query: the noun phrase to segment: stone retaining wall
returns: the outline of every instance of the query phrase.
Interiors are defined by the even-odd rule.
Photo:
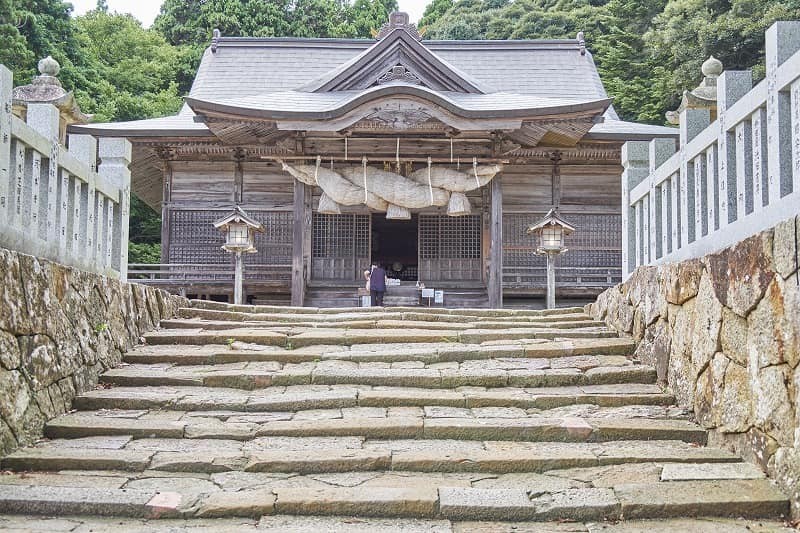
[[[172,317],[185,300],[160,290],[135,284],[122,283],[117,280],[71,268],[52,262],[0,248],[0,457],[18,446],[32,443],[40,437],[46,421],[69,410],[75,395],[95,387],[101,372],[120,363],[122,354],[140,339],[141,334],[156,327],[161,319]]]
[[[587,312],[623,333],[632,335],[638,343],[636,354],[641,361],[656,366],[659,380],[675,394],[680,404],[693,409],[697,422],[710,429],[715,444],[726,445],[759,465],[791,494],[794,515],[800,515],[800,319],[800,289],[798,285],[797,244],[800,221],[799,215],[718,253],[683,262],[637,268],[627,281],[601,294],[596,303],[587,306]]]

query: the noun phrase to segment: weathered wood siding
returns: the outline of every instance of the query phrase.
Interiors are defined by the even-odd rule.
[[[235,162],[173,161],[172,166],[173,177],[172,186],[172,203],[227,203],[232,206],[233,199]]]
[[[257,205],[263,209],[293,209],[293,178],[282,170],[279,163],[271,162],[246,162],[242,164],[243,170],[243,205]]]
[[[560,167],[561,181],[561,206],[594,206],[605,207],[619,212],[621,188],[620,181],[622,167],[617,164],[572,164],[562,163]],[[503,188],[504,208],[508,211],[536,209],[548,209],[552,205],[551,196],[552,163],[533,165],[505,165],[503,172]]]
[[[561,163],[561,213],[579,229],[566,243],[570,251],[558,259],[558,282],[563,286],[587,287],[604,285],[616,281],[621,258],[620,195],[620,165],[613,163]],[[209,225],[227,209],[233,206],[236,193],[236,161],[172,161],[171,199],[167,204],[170,246],[166,257],[173,263],[228,263],[230,258],[219,248],[223,238]],[[551,188],[552,163],[543,162],[534,164],[506,164],[502,173],[503,286],[507,290],[523,292],[544,287],[544,259],[534,254],[535,244],[524,229],[543,216],[552,205]],[[281,170],[279,163],[270,161],[247,161],[241,163],[241,206],[268,226],[268,234],[258,237],[258,253],[248,258],[250,264],[292,264],[293,179]],[[468,193],[475,215],[483,215],[478,246],[482,263],[480,279],[486,282],[489,253],[489,224],[491,208],[485,188]],[[314,279],[320,279],[326,269],[318,258],[306,267]],[[368,214],[366,206],[343,207],[343,213]],[[445,206],[419,210],[421,214],[446,214]],[[313,187],[311,198],[312,208],[316,210],[321,190]],[[346,267],[356,280],[362,264]],[[461,170],[470,171],[472,161],[462,161]],[[272,280],[284,280],[288,291],[289,277],[282,274]],[[423,168],[425,163],[415,163],[412,169]],[[346,164],[359,164],[354,158]],[[469,277],[475,279],[474,270]],[[344,163],[336,161],[335,167]],[[372,165],[381,166],[376,160]]]

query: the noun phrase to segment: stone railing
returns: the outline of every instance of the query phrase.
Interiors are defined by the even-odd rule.
[[[724,249],[697,259],[639,268],[623,283],[602,293],[587,309],[592,316],[637,341],[636,358],[655,367],[659,379],[675,396],[680,405],[692,410],[698,423],[711,430],[710,442],[732,448],[761,467],[779,482],[791,497],[793,516],[800,517],[800,282],[798,270],[798,241],[800,237],[800,215]]]
[[[89,271],[126,279],[128,234],[131,145],[125,138],[104,138],[99,141],[88,135],[69,135],[69,150],[59,143],[59,111],[54,105],[30,103],[27,107],[27,118],[25,122],[12,114],[12,73],[0,64],[0,246]],[[97,168],[98,154],[101,163]]]
[[[674,140],[660,139],[649,142],[627,142],[623,148],[623,214],[623,270],[626,277],[638,266],[695,258],[731,245],[800,212],[800,51],[800,22],[776,22],[766,33],[766,79],[753,88],[750,71],[725,71],[717,79],[717,119],[710,124],[710,109],[687,108],[680,111],[680,149],[676,152]]]

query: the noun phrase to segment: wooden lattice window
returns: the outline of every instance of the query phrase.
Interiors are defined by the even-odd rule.
[[[339,215],[314,213],[313,218],[312,241],[312,256],[317,257],[350,257],[354,255],[360,257],[369,255],[369,215]]]
[[[339,215],[314,213],[312,221],[312,278],[319,280],[327,279],[346,280],[361,280],[363,270],[369,268],[370,250],[370,216],[362,214],[343,214]]]
[[[421,259],[481,259],[481,218],[477,215],[471,215],[455,217],[436,215],[421,215],[419,219],[419,243]]]
[[[222,233],[212,224],[227,212],[222,210],[171,210],[170,215],[170,238],[169,259],[170,263],[215,264],[230,264],[232,255],[221,249],[224,239]],[[245,261],[249,264],[290,264],[292,255],[292,213],[279,211],[260,211],[248,210],[248,214],[263,224],[266,232],[256,234],[255,241],[256,253],[245,255]]]
[[[442,215],[419,215],[419,278],[423,281],[460,281],[481,279],[481,218],[478,214],[458,217],[450,217]]]
[[[170,215],[170,233],[169,262],[185,264],[227,264],[231,262],[230,254],[221,249],[224,242],[224,238],[221,232],[213,226],[214,222],[220,218],[222,212],[203,210],[171,210]]]

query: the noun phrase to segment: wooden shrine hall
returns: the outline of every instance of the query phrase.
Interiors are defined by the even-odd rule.
[[[575,40],[493,41],[425,41],[405,13],[393,13],[374,39],[228,38],[215,33],[183,108],[176,116],[130,122],[71,126],[70,132],[127,138],[132,144],[132,191],[162,215],[162,265],[130,265],[128,277],[192,296],[226,300],[232,292],[233,261],[213,223],[237,206],[265,226],[245,264],[245,291],[248,302],[353,306],[369,265],[379,261],[399,284],[388,287],[386,305],[415,302],[417,282],[445,291],[446,306],[501,306],[514,298],[541,298],[545,289],[545,261],[526,229],[556,205],[575,230],[555,264],[558,297],[586,300],[621,280],[620,148],[625,141],[677,137],[677,129],[619,121],[580,33]]]

